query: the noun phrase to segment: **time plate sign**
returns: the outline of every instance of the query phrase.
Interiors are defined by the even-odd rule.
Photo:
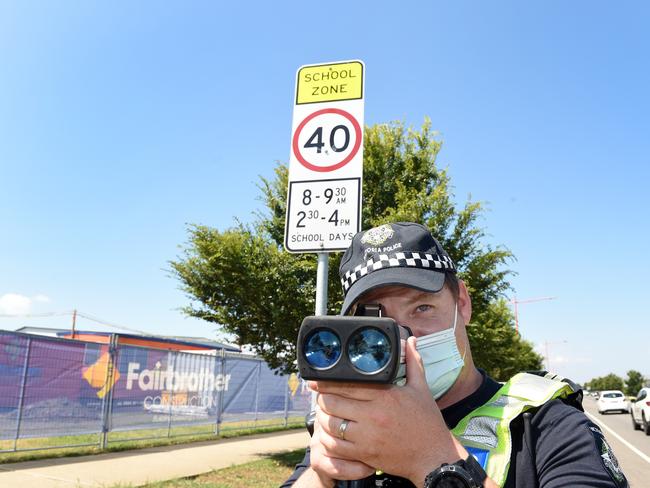
[[[294,229],[288,235],[286,246],[289,250],[322,251],[321,243],[327,243],[329,249],[347,249],[353,237],[357,230],[355,226],[358,219],[357,213],[359,206],[361,180],[358,178],[290,182],[288,200],[291,210],[287,216],[287,225]]]
[[[344,61],[346,62],[303,66],[298,70],[291,142],[287,211],[285,227],[285,248],[291,252],[318,252],[346,250],[354,234],[360,230],[363,147],[363,93],[364,67],[361,61]]]

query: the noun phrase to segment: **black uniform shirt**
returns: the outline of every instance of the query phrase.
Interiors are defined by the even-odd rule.
[[[540,407],[533,416],[531,422],[531,434],[534,455],[524,439],[523,421],[521,416],[514,420],[511,426],[512,434],[512,456],[505,488],[557,488],[561,487],[620,488],[629,487],[612,451],[599,428],[580,410],[559,400],[553,400]],[[484,380],[478,390],[461,401],[442,410],[443,418],[450,429],[471,412],[484,404],[500,389],[501,385],[481,371]],[[290,487],[309,465],[309,448],[305,457],[281,488]],[[410,482],[402,486],[413,486]]]

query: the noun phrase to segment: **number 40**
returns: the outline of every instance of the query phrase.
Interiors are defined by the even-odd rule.
[[[330,133],[329,144],[331,148],[334,152],[341,152],[346,150],[350,141],[350,133],[348,128],[344,125],[336,125]],[[325,144],[322,142],[323,136],[323,127],[318,127],[303,146],[305,148],[316,148],[317,153],[321,153],[322,148]],[[335,138],[336,134],[339,130],[343,130],[345,139],[343,145],[339,147],[335,145]]]

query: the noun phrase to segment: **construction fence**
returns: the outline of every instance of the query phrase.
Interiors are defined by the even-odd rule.
[[[112,336],[109,344],[47,337],[0,330],[0,452],[34,449],[33,444],[19,442],[26,439],[49,438],[49,447],[67,447],[97,444],[104,449],[112,441],[203,434],[220,434],[227,430],[246,430],[262,426],[287,426],[291,423],[302,422],[310,407],[311,395],[304,382],[294,375],[276,375],[261,358],[218,350],[209,355],[118,344],[117,336]]]

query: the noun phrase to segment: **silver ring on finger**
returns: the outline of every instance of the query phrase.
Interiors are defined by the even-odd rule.
[[[344,419],[343,419],[338,429],[338,436],[341,440],[345,440],[345,436],[350,420]]]

